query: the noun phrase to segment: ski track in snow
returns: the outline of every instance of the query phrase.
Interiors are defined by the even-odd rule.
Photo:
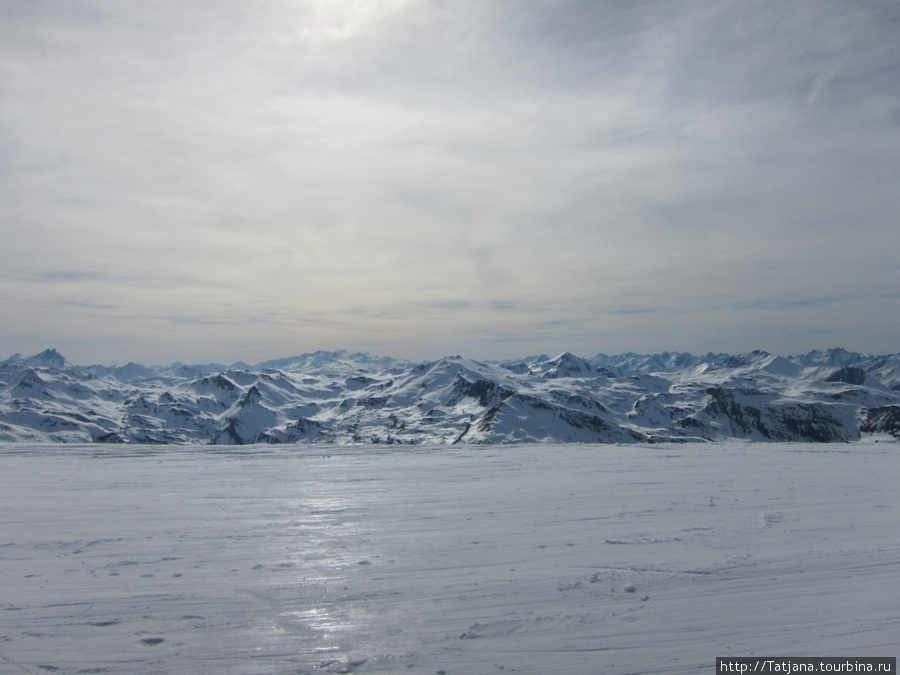
[[[0,589],[0,673],[447,673],[710,673],[718,656],[896,656],[900,623],[900,496],[898,443],[824,445],[725,443],[713,445],[440,447],[245,447],[231,450],[189,447],[8,446],[0,450]]]

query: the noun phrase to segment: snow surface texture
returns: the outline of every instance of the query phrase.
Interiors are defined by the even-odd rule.
[[[94,442],[160,444],[349,443],[430,444],[551,442],[628,443],[738,439],[769,441],[853,441],[870,434],[900,437],[900,355],[872,357],[837,349],[786,358],[759,352],[736,356],[721,354],[598,355],[589,361],[567,353],[500,363],[482,363],[455,356],[424,364],[346,352],[320,352],[258,364],[152,367],[132,363],[122,367],[72,366],[54,349],[28,358],[17,355],[0,364],[0,442]]]
[[[1,450],[0,533],[0,673],[177,673],[250,675],[262,673],[685,673],[712,672],[716,656],[896,656],[900,626],[900,494],[897,443],[757,444],[730,441],[717,444],[598,445],[473,447],[322,447],[175,448],[158,446],[8,445]]]

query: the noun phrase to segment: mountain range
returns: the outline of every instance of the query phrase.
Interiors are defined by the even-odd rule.
[[[835,349],[785,357],[758,351],[738,355],[681,353],[598,355],[587,359],[568,353],[496,362],[481,362],[457,356],[421,363],[344,351],[312,353],[254,364],[80,366],[71,364],[53,348],[29,357],[18,354],[0,363],[0,442],[47,442],[238,445],[260,443],[404,444],[501,443],[632,443],[714,441],[726,439],[765,441],[848,442],[870,435],[900,439],[900,354],[873,356]]]

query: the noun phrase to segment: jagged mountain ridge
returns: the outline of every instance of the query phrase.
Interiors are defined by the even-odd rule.
[[[566,352],[552,358],[542,355],[513,361],[480,362],[456,356],[425,364],[350,352],[318,352],[256,364],[150,367],[132,363],[119,367],[70,365],[55,349],[28,358],[17,355],[0,363],[0,441],[228,444],[271,443],[411,443],[416,444],[554,442],[620,443],[666,441],[711,441],[734,438],[762,441],[853,441],[868,433],[900,437],[900,355],[868,356],[837,349],[784,358],[759,351],[739,355],[674,353],[581,357]]]

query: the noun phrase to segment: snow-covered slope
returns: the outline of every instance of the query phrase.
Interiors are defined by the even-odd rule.
[[[582,358],[569,353],[485,364],[457,356],[423,364],[344,351],[314,353],[258,364],[152,367],[131,363],[121,367],[72,366],[55,349],[30,357],[15,356],[0,363],[0,441],[247,444],[252,443],[427,443],[592,442],[613,443],[739,439],[766,441],[852,441],[864,434],[900,435],[900,355],[870,356],[835,350],[785,358],[759,351],[739,355],[670,353]]]

